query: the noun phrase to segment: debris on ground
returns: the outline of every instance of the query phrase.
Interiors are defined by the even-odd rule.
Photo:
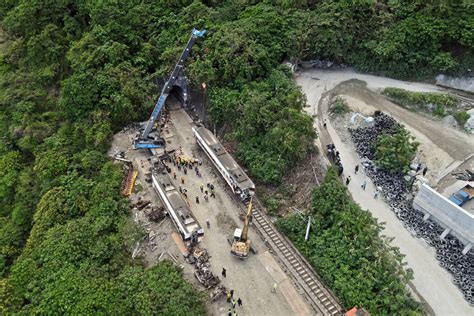
[[[153,207],[146,208],[144,211],[145,214],[149,220],[156,223],[160,221],[165,218],[166,214],[164,207],[152,206]]]
[[[210,296],[211,302],[215,302],[219,300],[224,297],[225,297],[226,293],[227,292],[225,287],[221,285],[217,285],[210,293]]]
[[[220,283],[220,279],[216,276],[210,271],[209,263],[199,263],[197,260],[195,266],[196,269],[194,273],[195,276],[200,283],[207,289],[213,288],[214,287],[218,284]]]
[[[453,173],[452,175],[456,177],[457,180],[468,181],[474,181],[474,172],[471,172],[470,170],[466,170],[463,172]]]
[[[199,282],[201,284],[207,289],[211,289],[215,287],[220,283],[220,279],[211,272],[209,259],[210,257],[206,248],[196,247],[190,250],[190,254],[185,258],[187,262],[194,265],[195,270],[194,275]],[[224,286],[219,286],[210,293],[211,300],[215,302],[225,294],[226,290]]]

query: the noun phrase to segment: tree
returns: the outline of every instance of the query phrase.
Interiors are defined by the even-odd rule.
[[[401,127],[394,134],[382,134],[377,138],[375,146],[375,163],[381,168],[392,173],[402,172],[404,173],[408,171],[410,164],[415,156],[417,149],[419,145],[405,128]]]
[[[397,248],[390,246],[388,238],[381,236],[383,227],[369,212],[363,210],[351,200],[346,187],[338,180],[336,168],[330,168],[321,186],[313,190],[312,208],[308,211],[312,216],[313,222],[308,241],[304,240],[307,221],[296,215],[278,220],[277,225],[290,239],[308,260],[325,282],[335,293],[345,307],[362,306],[373,314],[420,314],[420,305],[413,300],[406,286],[412,277],[412,272],[403,268],[403,257]]]

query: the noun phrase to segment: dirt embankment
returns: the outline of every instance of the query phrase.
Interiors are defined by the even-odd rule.
[[[308,155],[304,160],[298,162],[296,166],[286,173],[282,180],[280,185],[276,186],[264,185],[259,185],[258,193],[271,215],[280,216],[285,216],[292,213],[299,212],[303,212],[311,208],[312,192],[314,188],[319,186],[319,182],[323,179],[327,169],[327,163],[316,150]]]

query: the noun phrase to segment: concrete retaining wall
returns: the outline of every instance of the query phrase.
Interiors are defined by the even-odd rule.
[[[452,77],[444,75],[438,75],[436,78],[436,83],[439,85],[449,87],[460,90],[473,93],[474,91],[474,77]]]
[[[429,216],[445,228],[446,228],[451,230],[446,232],[455,236],[466,245],[474,244],[474,216],[467,211],[456,205],[427,185],[423,184],[413,202],[413,207],[425,214],[429,214]]]

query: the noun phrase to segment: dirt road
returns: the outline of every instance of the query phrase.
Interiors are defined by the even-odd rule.
[[[432,312],[438,315],[471,315],[474,311],[463,298],[461,292],[452,284],[450,275],[438,265],[434,255],[434,250],[420,240],[411,235],[403,226],[383,200],[373,198],[374,187],[362,171],[356,176],[350,168],[360,162],[350,142],[341,139],[329,120],[327,130],[322,128],[321,120],[315,120],[314,126],[319,130],[322,142],[333,142],[341,154],[343,164],[353,179],[349,185],[349,189],[355,201],[360,204],[362,208],[367,209],[381,222],[386,222],[384,234],[390,237],[394,237],[392,244],[400,248],[401,252],[405,254],[408,266],[414,270],[413,292],[418,292],[427,303]],[[358,74],[347,70],[327,71],[313,70],[296,76],[296,81],[302,88],[307,97],[309,106],[306,110],[309,114],[318,114],[319,118],[325,118],[327,109],[325,102],[320,102],[325,92],[330,93],[342,94],[359,101],[358,105],[363,108],[368,106],[371,110],[380,109],[388,112],[408,127],[415,130],[427,140],[426,147],[439,146],[436,150],[441,151],[452,160],[457,159],[462,159],[473,151],[474,146],[471,139],[467,139],[462,135],[451,136],[451,130],[441,127],[435,122],[423,122],[427,119],[411,112],[406,111],[376,95],[373,91],[369,91],[359,80],[338,85],[342,82],[352,79],[368,80],[367,86],[371,89],[376,89],[388,86],[418,91],[441,91],[439,87],[423,84],[402,82],[390,79]],[[360,185],[365,178],[368,182],[366,190],[362,190]]]
[[[347,95],[357,99],[362,100],[366,103],[392,116],[400,122],[416,130],[421,134],[425,136],[434,144],[443,150],[456,160],[463,160],[474,151],[474,137],[460,131],[448,127],[444,125],[439,121],[435,121],[424,116],[410,111],[402,107],[395,105],[377,93],[366,89],[366,83],[359,80],[352,80],[341,83],[330,92],[336,95],[340,94]]]
[[[362,112],[371,113],[376,109],[389,113],[406,127],[417,139],[421,144],[419,156],[423,163],[427,164],[430,171],[428,175],[431,185],[436,186],[440,179],[461,163],[474,152],[474,136],[462,132],[445,126],[441,122],[432,120],[422,115],[409,111],[390,102],[375,92],[386,87],[393,87],[406,89],[411,91],[430,92],[441,92],[446,90],[438,86],[422,83],[400,81],[392,79],[357,73],[350,69],[338,70],[319,70],[315,69],[298,74],[296,81],[302,88],[307,97],[309,107],[305,108],[306,112],[311,115],[317,115],[318,105],[327,94],[340,95],[354,100],[349,105]]]

